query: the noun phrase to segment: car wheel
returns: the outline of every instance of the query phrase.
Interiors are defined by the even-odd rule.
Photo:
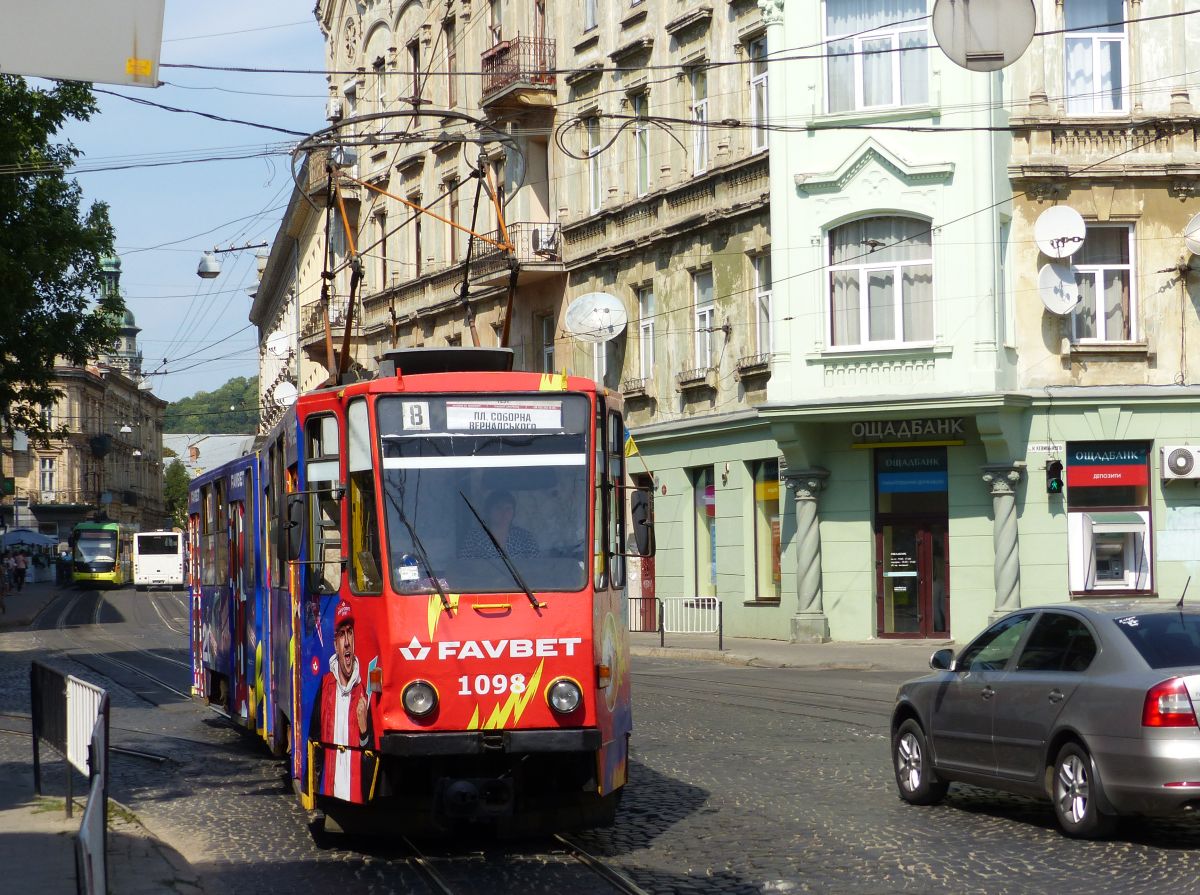
[[[1067,743],[1059,752],[1054,766],[1052,799],[1057,820],[1064,833],[1068,836],[1091,839],[1103,837],[1111,833],[1116,824],[1117,818],[1100,812],[1098,805],[1103,799],[1101,785],[1090,756],[1086,749],[1076,743]]]
[[[911,804],[920,805],[932,805],[942,800],[947,793],[948,783],[938,779],[932,765],[924,732],[916,720],[910,718],[902,723],[893,735],[892,748],[895,774],[900,798]]]

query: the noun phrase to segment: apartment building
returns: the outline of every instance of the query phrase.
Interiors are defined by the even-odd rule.
[[[451,0],[447,3],[321,2],[315,11],[327,39],[330,118],[356,159],[339,170],[341,200],[326,244],[324,216],[313,216],[305,200],[324,210],[325,160],[312,158],[271,256],[255,306],[269,383],[290,373],[268,358],[270,341],[289,327],[288,302],[295,302],[298,384],[303,391],[324,382],[348,338],[346,366],[372,370],[381,354],[395,347],[508,344],[519,368],[590,376],[623,396],[638,451],[630,470],[657,489],[658,560],[642,575],[644,594],[727,597],[731,606],[780,605],[780,458],[770,427],[755,415],[773,373],[775,313],[772,299],[766,18],[753,0],[724,3],[583,0],[579,5],[510,0]],[[565,311],[580,296],[598,292],[615,296],[626,308],[627,325],[599,345],[566,326]],[[362,258],[362,282],[351,303],[351,249]],[[332,261],[328,303],[319,294],[326,252]]]

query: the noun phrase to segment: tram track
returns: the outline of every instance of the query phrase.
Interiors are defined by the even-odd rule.
[[[519,859],[525,863],[537,861],[550,865],[583,867],[589,872],[589,879],[603,883],[602,890],[585,886],[583,880],[573,880],[570,890],[578,895],[594,892],[598,895],[617,893],[621,895],[648,895],[648,893],[623,873],[587,851],[566,834],[552,834],[549,839],[553,846],[546,850],[521,851],[517,854],[488,855],[488,867],[504,862],[512,863]],[[473,860],[477,854],[446,853],[431,855],[425,853],[408,836],[400,836],[397,841],[406,853],[402,859],[439,895],[462,895],[467,892],[479,892],[480,878],[476,875],[459,882],[453,877],[458,876],[456,864],[469,863],[477,875],[479,868]],[[570,864],[562,865],[563,856],[571,860]]]

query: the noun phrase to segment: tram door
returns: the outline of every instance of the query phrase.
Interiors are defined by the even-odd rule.
[[[230,572],[233,590],[235,620],[233,628],[236,639],[235,654],[234,708],[239,718],[246,720],[248,716],[247,665],[248,653],[246,637],[247,614],[246,609],[246,586],[243,560],[246,537],[244,503],[236,502],[231,505],[231,517]]]

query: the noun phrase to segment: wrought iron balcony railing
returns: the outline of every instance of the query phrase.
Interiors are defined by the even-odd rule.
[[[513,39],[499,42],[484,52],[481,57],[481,69],[483,74],[482,93],[484,99],[513,84],[525,84],[533,87],[553,89],[556,85],[555,64],[555,40],[550,38],[523,37],[519,35]]]

